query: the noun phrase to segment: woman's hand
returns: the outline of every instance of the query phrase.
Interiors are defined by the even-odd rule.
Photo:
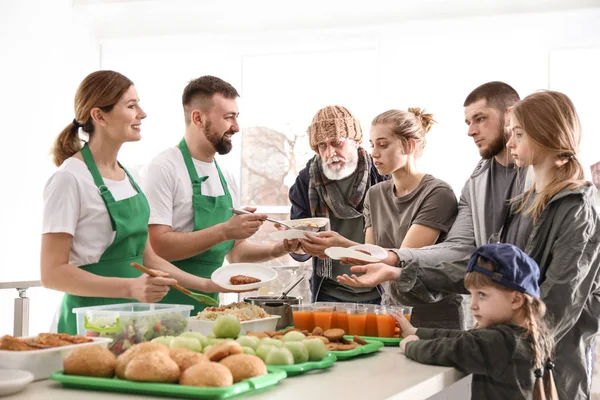
[[[397,280],[400,276],[401,269],[381,263],[377,263],[373,264],[351,266],[352,277],[345,274],[336,277],[338,282],[349,286],[360,287],[374,287],[384,282]],[[360,277],[356,276],[355,273],[364,273]]]
[[[405,354],[405,348],[407,344],[408,343],[414,341],[421,340],[416,335],[412,335],[403,339],[400,343],[400,349],[402,354]]]
[[[390,313],[390,314],[397,322],[399,326],[401,331],[402,337],[406,338],[406,337],[415,335],[417,330],[406,318],[403,314],[395,311]]]
[[[309,255],[323,259],[327,258],[324,252],[328,247],[346,247],[348,240],[335,231],[325,231],[323,232],[314,233],[308,232],[304,232],[306,239],[299,239],[303,249]]]
[[[152,277],[143,273],[139,278],[130,279],[130,295],[129,297],[137,300],[143,303],[154,303],[160,301],[168,292],[171,286],[177,283],[177,281],[168,277],[168,273],[157,270],[151,270],[159,275],[158,277]]]

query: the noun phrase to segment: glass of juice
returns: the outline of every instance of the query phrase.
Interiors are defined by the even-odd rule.
[[[392,312],[398,312],[402,313],[401,307],[384,307],[380,307],[376,316],[377,322],[378,337],[387,338],[393,338],[396,330],[397,324],[396,320],[389,314]]]
[[[313,305],[314,321],[315,327],[320,327],[324,331],[332,328],[333,324],[333,320],[335,304],[333,303],[315,303]]]
[[[313,304],[301,304],[299,305],[291,305],[292,310],[293,322],[294,327],[301,330],[306,330],[311,333],[315,326],[313,308]]]
[[[341,329],[348,333],[349,331],[347,309],[356,309],[356,303],[336,303],[335,312],[336,327]]]
[[[367,307],[358,304],[355,308],[345,310],[347,311],[348,325],[349,329],[348,331],[350,335],[365,336],[366,330]]]
[[[409,306],[397,306],[393,307],[398,313],[403,314],[406,319],[407,319],[409,323],[411,320],[412,311],[413,307]],[[400,327],[398,325],[397,329],[397,333],[398,337],[402,337],[402,331]]]
[[[377,320],[376,316],[377,312],[380,307],[379,305],[365,305],[367,312],[366,323],[365,336],[373,337],[377,337],[378,335]]]

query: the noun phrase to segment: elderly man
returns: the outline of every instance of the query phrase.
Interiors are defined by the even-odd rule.
[[[360,123],[348,109],[337,105],[324,107],[316,113],[308,130],[311,148],[317,153],[300,172],[294,184],[290,189],[289,196],[292,205],[290,214],[292,219],[315,217],[326,217],[330,219],[330,229],[355,242],[364,243],[363,202],[369,187],[385,179],[379,175],[373,164],[371,156],[361,147],[362,133]],[[291,254],[297,261],[305,261],[313,256],[313,274],[311,280],[312,301],[353,302],[379,304],[381,300],[379,288],[351,287],[337,282],[336,277],[349,272],[350,266],[342,264],[338,261],[329,259],[323,252],[324,246],[300,239],[305,255]],[[321,232],[317,235],[324,238],[328,237],[328,232]]]

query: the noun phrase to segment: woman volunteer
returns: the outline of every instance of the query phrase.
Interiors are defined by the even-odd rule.
[[[127,170],[118,163],[117,156],[122,143],[140,140],[141,121],[147,116],[140,106],[136,90],[131,80],[115,71],[97,71],[87,76],[78,87],[75,98],[75,119],[58,135],[53,148],[54,163],[60,168],[49,178],[44,191],[44,204],[41,261],[41,280],[45,287],[65,292],[58,322],[58,332],[76,334],[77,328],[73,308],[126,302],[134,299],[143,302],[156,302],[162,299],[176,281],[189,288],[212,292],[222,289],[209,280],[187,274],[156,255],[148,240],[148,222],[150,210],[146,198]],[[142,274],[130,266],[131,261],[141,263],[158,271],[161,276],[154,278]],[[89,135],[89,140],[82,148],[78,133],[80,128]]]

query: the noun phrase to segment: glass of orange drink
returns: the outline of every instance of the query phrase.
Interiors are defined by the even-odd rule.
[[[336,303],[335,310],[335,327],[339,328],[343,330],[347,333],[349,332],[348,319],[347,309],[353,309],[357,307],[356,303]]]
[[[291,305],[292,310],[293,324],[295,328],[302,330],[306,330],[311,333],[315,326],[313,307],[313,304],[300,304],[298,305]]]
[[[323,329],[323,331],[333,328],[333,319],[334,315],[335,303],[322,302],[318,302],[313,304],[314,319],[315,327],[319,327]]]
[[[364,305],[367,310],[365,336],[373,337],[377,337],[378,335],[377,320],[376,316],[377,312],[380,307],[379,305]]]
[[[365,336],[366,330],[367,308],[363,305],[358,305],[354,308],[350,309],[346,309],[348,321],[348,331],[350,335]]]

